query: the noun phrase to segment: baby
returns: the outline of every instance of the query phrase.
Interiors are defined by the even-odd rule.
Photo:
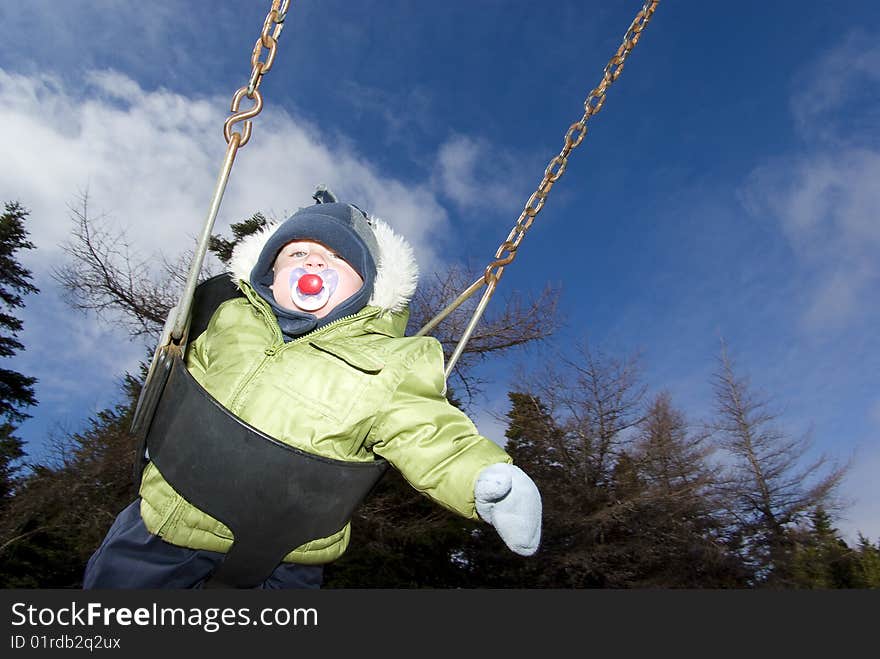
[[[470,419],[446,400],[442,348],[434,338],[404,336],[410,299],[416,288],[418,272],[411,247],[383,221],[368,216],[355,206],[333,200],[301,209],[284,222],[271,224],[242,240],[235,248],[228,269],[243,296],[223,303],[188,350],[186,368],[207,392],[240,419],[281,442],[322,458],[359,462],[384,458],[418,491],[465,518],[489,522],[512,551],[528,557],[539,548],[542,500],[534,483],[497,444],[480,435]],[[86,568],[84,588],[199,588],[217,567],[234,541],[228,527],[179,495],[151,461],[143,472],[138,499],[121,512]],[[265,588],[321,587],[322,566],[339,558],[349,545],[350,523],[335,532],[293,548],[261,586]]]

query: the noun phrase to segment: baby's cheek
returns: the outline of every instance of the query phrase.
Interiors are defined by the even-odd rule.
[[[287,267],[276,271],[275,272],[273,283],[270,287],[277,302],[289,301],[290,297],[290,281],[291,267]]]

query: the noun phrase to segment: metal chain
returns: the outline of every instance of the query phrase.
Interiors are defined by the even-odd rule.
[[[227,119],[224,125],[224,135],[227,143],[231,142],[234,134],[239,134],[238,148],[243,147],[250,140],[252,125],[249,120],[260,113],[263,103],[259,88],[263,75],[270,70],[275,59],[278,39],[282,31],[291,0],[273,0],[270,10],[267,15],[260,35],[256,41],[251,57],[252,71],[247,85],[237,90],[233,96],[231,110],[234,114]],[[254,101],[254,106],[247,110],[240,111],[240,103],[245,96]],[[240,122],[244,122],[241,133],[234,133],[231,129],[233,125]],[[268,51],[265,61],[260,59],[264,50]]]
[[[264,74],[270,70],[275,58],[278,40],[288,12],[290,0],[273,0],[251,55],[252,71],[247,85],[240,88],[233,95],[231,106],[232,115],[227,118],[223,128],[227,149],[208,212],[193,259],[170,336],[176,341],[180,341],[184,335],[194,292],[206,253],[212,229],[238,149],[246,145],[252,134],[252,118],[259,114],[263,106],[263,100],[258,88]],[[245,96],[255,103],[250,109],[240,111],[240,105]],[[233,125],[243,121],[241,132],[232,130]],[[268,50],[265,60],[261,60],[264,49]]]
[[[582,117],[568,128],[564,138],[564,146],[558,155],[551,159],[545,170],[543,178],[535,192],[531,195],[510,233],[495,253],[495,258],[486,268],[482,277],[475,282],[453,302],[420,329],[417,335],[425,335],[483,286],[487,287],[447,364],[445,373],[448,378],[495,290],[506,266],[514,260],[518,249],[526,233],[545,204],[551,188],[565,172],[571,152],[580,145],[586,134],[588,120],[602,109],[608,90],[621,74],[625,61],[639,40],[642,32],[652,17],[660,0],[647,0],[626,31],[621,45],[605,67],[601,82],[589,94],[583,103],[585,111]]]
[[[602,79],[598,86],[591,91],[584,102],[585,111],[581,119],[571,125],[565,135],[563,149],[547,165],[543,178],[536,190],[530,197],[509,235],[496,251],[495,258],[485,269],[484,278],[487,285],[500,279],[505,266],[512,262],[525,235],[546,202],[550,190],[564,173],[567,166],[570,153],[581,144],[586,134],[588,120],[600,111],[604,105],[607,91],[621,74],[625,61],[637,43],[643,31],[653,15],[660,0],[648,0],[638,13],[626,32],[618,50],[605,67]]]

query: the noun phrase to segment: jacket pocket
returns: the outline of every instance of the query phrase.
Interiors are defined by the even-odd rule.
[[[354,408],[361,399],[373,375],[354,367],[348,361],[328,352],[311,347],[306,351],[296,354],[296,358],[274,367],[270,377],[261,380],[259,387],[249,394],[249,400],[261,402],[252,406],[248,413],[252,416],[265,419],[272,418],[285,433],[294,432],[293,424],[300,428],[311,426],[318,437],[343,428]],[[298,431],[293,434],[303,434]]]
[[[319,340],[312,340],[309,344],[318,350],[336,357],[354,368],[368,374],[379,374],[385,366],[385,360],[371,351],[365,351],[361,345],[350,345],[343,342],[327,342]]]

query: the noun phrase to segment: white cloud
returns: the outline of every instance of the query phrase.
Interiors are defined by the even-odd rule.
[[[0,189],[4,198],[17,198],[32,210],[28,227],[38,248],[37,259],[48,264],[59,257],[58,246],[70,232],[68,204],[75,202],[78,192],[88,189],[95,214],[107,213],[115,223],[127,228],[130,239],[146,253],[189,245],[187,238],[197,233],[217,167],[208,139],[212,115],[222,123],[219,112],[213,111],[205,100],[183,103],[180,97],[163,92],[148,95],[129,79],[113,74],[97,74],[90,77],[90,88],[80,96],[69,92],[58,79],[47,76],[29,78],[0,71],[0,118],[9,131],[5,156],[0,166]]]
[[[748,208],[757,214],[768,214],[778,221],[784,235],[814,284],[802,317],[806,327],[813,329],[840,328],[859,318],[860,312],[872,309],[880,271],[876,256],[880,248],[880,224],[876,220],[876,209],[880,207],[880,152],[856,148],[782,158],[755,168],[742,191]]]
[[[858,136],[867,125],[852,119],[852,101],[880,85],[880,48],[874,35],[858,29],[846,35],[837,46],[823,53],[820,57],[803,68],[795,81],[795,90],[791,99],[791,108],[796,127],[801,135],[810,142],[820,139],[824,141],[849,140]],[[876,103],[858,108],[865,114],[856,117],[875,121],[880,117]]]
[[[496,150],[486,141],[456,134],[442,144],[439,150],[434,175],[435,184],[442,193],[460,207],[477,208],[499,207],[505,209],[522,197],[522,203],[528,198],[523,193],[524,187],[517,185],[522,179],[513,157],[509,152]]]
[[[877,93],[880,89],[880,46],[866,35],[855,31],[812,63],[807,63],[797,77],[791,103],[793,122],[805,145],[803,149],[790,155],[777,157],[754,168],[741,191],[746,207],[756,215],[773,217],[779,224],[789,244],[813,284],[801,317],[805,328],[814,331],[847,328],[874,308],[875,292],[880,283],[880,264],[875,257],[880,250],[880,224],[876,221],[880,200],[880,149],[876,138],[880,115]]]

